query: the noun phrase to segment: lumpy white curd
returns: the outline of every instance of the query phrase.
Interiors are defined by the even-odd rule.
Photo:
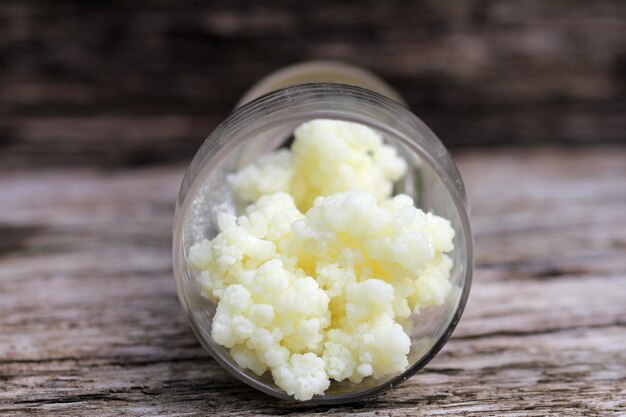
[[[397,153],[394,147],[384,144],[381,134],[363,125],[342,121],[319,119],[302,124],[294,130],[294,140],[291,150],[282,150],[263,156],[255,163],[230,176],[230,181],[236,194],[245,201],[253,202],[263,195],[281,191],[289,193],[295,201],[298,208],[304,212],[310,208],[317,197],[357,189],[373,194],[380,203],[391,196],[393,184],[406,173],[406,163]]]
[[[405,330],[410,315],[425,307],[442,304],[451,288],[449,280],[452,262],[447,253],[453,249],[454,232],[448,220],[416,208],[408,195],[391,196],[393,182],[405,175],[406,163],[391,146],[384,144],[380,135],[366,126],[342,121],[314,120],[297,127],[291,150],[280,150],[267,155],[228,178],[241,201],[253,202],[239,218],[223,212],[218,219],[220,233],[211,241],[205,240],[191,247],[187,261],[198,274],[197,279],[203,295],[218,304],[211,331],[214,342],[227,348],[238,365],[260,375],[269,371],[277,386],[298,400],[304,401],[323,394],[332,380],[359,383],[366,377],[378,378],[406,370],[411,341]]]

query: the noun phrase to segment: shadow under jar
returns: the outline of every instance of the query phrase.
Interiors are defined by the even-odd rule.
[[[263,81],[255,86],[242,101],[250,101],[237,109],[209,136],[195,156],[184,178],[177,201],[174,230],[173,261],[178,297],[200,342],[221,365],[233,375],[258,390],[282,399],[294,399],[275,385],[269,371],[260,377],[250,371],[240,368],[231,356],[228,349],[216,344],[211,337],[211,327],[217,304],[203,297],[196,281],[196,273],[189,268],[187,258],[190,247],[206,238],[212,240],[219,232],[217,224],[218,213],[240,214],[243,208],[237,202],[226,176],[254,161],[261,155],[286,145],[297,125],[315,119],[333,119],[359,123],[378,131],[388,144],[395,146],[408,163],[407,175],[394,185],[394,194],[404,193],[413,198],[416,206],[426,212],[430,211],[449,220],[455,232],[453,252],[448,253],[454,264],[449,280],[453,286],[443,305],[425,308],[412,316],[413,326],[410,333],[411,346],[408,358],[409,366],[403,373],[375,379],[366,377],[360,384],[332,381],[324,396],[315,396],[308,404],[339,404],[363,399],[404,381],[426,365],[444,345],[461,317],[469,293],[473,268],[473,250],[466,195],[461,177],[448,152],[432,131],[403,105],[371,90],[346,84],[326,83],[299,84],[276,90],[251,100],[254,96],[283,83],[287,85],[295,81],[283,75],[272,82]],[[367,86],[393,97],[395,92],[383,83],[369,85],[368,81],[380,81],[363,71],[364,79],[353,83]],[[346,76],[346,72],[355,67],[340,66],[333,69]]]

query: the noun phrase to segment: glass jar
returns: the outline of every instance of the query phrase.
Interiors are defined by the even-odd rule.
[[[191,246],[205,238],[212,239],[218,234],[217,217],[222,211],[236,214],[241,211],[226,178],[227,174],[242,168],[260,156],[285,144],[295,128],[302,123],[314,119],[336,119],[360,123],[380,132],[387,143],[395,146],[409,164],[407,175],[395,185],[394,194],[403,193],[412,197],[417,207],[449,219],[455,231],[454,249],[450,254],[454,264],[450,279],[453,288],[443,305],[424,309],[413,317],[408,368],[404,372],[379,379],[367,378],[360,384],[333,381],[324,396],[315,396],[309,403],[318,404],[336,404],[360,400],[404,381],[427,364],[443,346],[459,321],[469,293],[473,268],[473,246],[468,214],[468,205],[462,179],[447,150],[431,130],[405,107],[385,95],[401,100],[396,92],[371,73],[347,65],[330,63],[309,63],[284,70],[260,82],[245,95],[240,106],[208,137],[195,156],[183,179],[176,207],[173,244],[173,265],[179,299],[199,340],[218,363],[243,382],[265,393],[284,399],[293,399],[276,386],[268,372],[261,377],[238,366],[225,348],[216,344],[211,337],[211,324],[216,308],[215,303],[201,296],[193,271],[189,269],[186,259]],[[290,84],[311,80],[336,81],[364,86],[332,83]]]

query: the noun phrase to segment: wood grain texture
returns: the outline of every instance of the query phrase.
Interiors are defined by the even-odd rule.
[[[569,144],[626,143],[626,2],[617,0],[554,0],[550,2],[514,0],[410,1],[366,1],[260,2],[252,0],[197,2],[156,1],[106,2],[3,0],[0,4],[0,169],[14,169],[26,163],[45,168],[64,166],[103,167],[134,166],[189,159],[199,145],[254,81],[285,65],[308,59],[341,59],[369,68],[384,77],[405,96],[409,105],[449,146],[564,143]]]
[[[0,176],[0,413],[10,415],[35,414],[101,416],[136,415],[341,415],[347,412],[362,416],[449,415],[478,416],[603,416],[626,415],[626,148],[600,148],[583,150],[531,149],[464,151],[455,153],[470,194],[477,258],[475,280],[465,314],[451,340],[426,369],[399,386],[368,401],[340,407],[305,407],[272,399],[245,386],[222,369],[202,350],[186,323],[177,301],[170,269],[170,239],[174,200],[183,171],[182,165],[108,171],[88,170],[50,170],[13,172]]]

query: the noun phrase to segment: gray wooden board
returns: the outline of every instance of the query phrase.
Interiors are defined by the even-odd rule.
[[[170,241],[174,201],[184,169],[182,165],[108,171],[86,170],[19,170],[0,175],[0,412],[6,414],[34,414],[102,416],[133,415],[200,415],[303,414],[338,415],[349,412],[361,415],[495,415],[502,416],[585,415],[626,415],[626,149],[617,147],[569,150],[550,148],[457,151],[456,156],[470,195],[476,250],[475,279],[467,309],[452,339],[424,370],[401,385],[370,400],[340,407],[305,407],[273,399],[240,383],[217,365],[200,346],[187,325],[177,301],[171,270]]]

